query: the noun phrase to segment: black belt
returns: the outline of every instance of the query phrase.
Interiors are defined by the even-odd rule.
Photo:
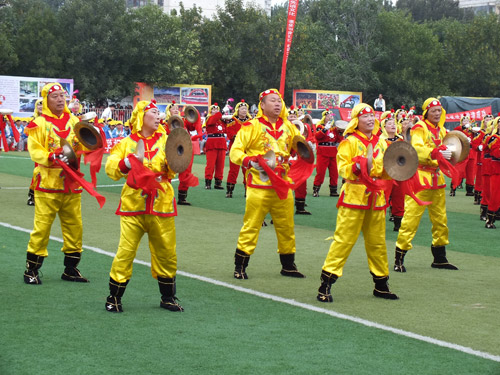
[[[210,138],[223,137],[226,135],[220,133],[216,133],[214,134],[208,134],[209,139]]]
[[[317,144],[320,146],[337,146],[338,144],[339,143],[329,142],[321,142]]]

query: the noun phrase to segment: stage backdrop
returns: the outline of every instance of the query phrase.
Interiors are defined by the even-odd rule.
[[[13,117],[31,117],[34,111],[36,101],[41,98],[41,90],[47,83],[56,82],[60,83],[66,92],[67,100],[71,98],[73,91],[74,83],[73,79],[54,78],[32,77],[6,76],[0,76],[0,108],[10,109],[14,111]]]

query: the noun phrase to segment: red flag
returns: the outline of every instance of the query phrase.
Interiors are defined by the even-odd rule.
[[[289,54],[293,37],[294,28],[295,24],[298,7],[298,0],[289,0],[288,7],[288,13],[286,30],[284,50],[283,53],[283,58],[281,74],[280,88],[280,92],[283,97],[284,94],[286,74],[286,67]]]

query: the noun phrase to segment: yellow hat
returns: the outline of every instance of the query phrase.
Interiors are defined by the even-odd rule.
[[[171,102],[173,103],[168,104],[165,110],[166,118],[167,121],[171,116],[170,109],[174,106],[178,106],[178,104],[174,101]]]
[[[356,131],[359,121],[358,117],[363,114],[374,113],[374,109],[369,104],[363,103],[359,103],[352,109],[351,116],[351,120],[347,126],[343,134],[345,136]],[[372,134],[376,135],[378,133],[380,126],[379,120],[375,118],[375,125]]]
[[[48,107],[47,103],[47,99],[48,95],[54,92],[59,91],[63,91],[65,92],[64,88],[59,83],[55,82],[51,83],[48,83],[43,87],[41,92],[43,105],[42,114],[44,114],[48,116],[52,116],[54,115],[50,110]],[[63,112],[64,113],[70,113],[70,111],[66,103],[66,101]],[[36,106],[35,108],[35,113],[36,111]]]
[[[428,110],[433,107],[439,106],[442,107],[442,106],[440,102],[437,98],[430,97],[432,98],[428,98],[423,104],[422,107],[423,113],[421,118],[426,119]],[[446,119],[446,112],[444,108],[442,108],[442,111],[440,119],[438,125],[439,127],[443,127]]]
[[[136,105],[133,111],[130,119],[130,123],[132,128],[131,132],[134,134],[139,132],[142,130],[144,115],[148,110],[153,108],[157,108],[155,99],[148,101],[139,101]],[[165,132],[164,126],[159,126],[157,131]]]
[[[491,128],[491,133],[489,134],[497,134],[498,132],[500,117],[500,115],[499,115],[491,122],[489,128]]]
[[[247,104],[242,98],[240,102],[236,104],[234,111],[233,116],[237,116],[239,108],[243,106],[249,108],[248,102]]]
[[[287,121],[288,115],[286,106],[280,93],[277,89],[269,89],[264,91],[259,94],[259,99],[258,112],[256,116],[256,118],[263,117],[263,111],[262,113],[261,103],[264,97],[271,94],[275,94],[278,95],[281,100],[282,104],[281,113],[280,111],[279,117],[283,119],[285,121]]]
[[[322,116],[321,120],[318,123],[318,125],[324,125],[325,123],[325,119],[328,114],[332,115],[332,120],[331,118],[332,126],[335,122],[333,118],[334,115],[332,111],[328,110],[326,110],[322,112]]]

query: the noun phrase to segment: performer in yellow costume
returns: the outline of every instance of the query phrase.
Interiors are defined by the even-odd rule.
[[[388,198],[385,193],[392,183],[383,168],[383,156],[387,146],[386,141],[378,138],[379,124],[375,117],[373,108],[367,104],[361,103],[352,108],[351,120],[344,133],[345,138],[339,145],[337,159],[339,174],[345,179],[337,206],[338,210],[334,240],[331,245],[323,266],[320,278],[321,284],[318,290],[317,299],[322,302],[332,302],[331,286],[343,273],[343,268],[352,249],[361,231],[363,232],[369,269],[375,284],[373,295],[377,297],[391,300],[398,299],[397,295],[390,292],[387,282],[389,278],[389,271],[385,238],[385,210],[388,204]],[[368,155],[369,148],[373,148],[372,166],[370,170]]]
[[[109,284],[110,294],[105,305],[107,312],[123,312],[121,298],[132,275],[133,262],[141,239],[144,233],[148,233],[151,256],[151,271],[154,278],[158,280],[161,297],[161,307],[171,311],[184,311],[175,298],[176,285],[175,281],[177,268],[176,245],[176,234],[174,218],[177,213],[173,190],[170,181],[175,175],[166,163],[165,150],[167,135],[164,128],[160,124],[160,113],[154,101],[139,101],[131,115],[132,134],[114,146],[106,163],[106,173],[112,180],[118,180],[137,170],[147,169],[153,176],[153,185],[134,186],[134,178],[128,178],[122,190],[120,202],[116,214],[120,216],[121,235],[118,249],[111,267]],[[140,140],[144,143],[144,159],[142,163],[133,155]]]
[[[255,118],[244,124],[238,132],[230,152],[231,161],[246,168],[247,194],[243,227],[240,232],[235,255],[235,266],[234,277],[238,279],[249,279],[246,270],[250,257],[254,252],[262,224],[267,213],[271,214],[278,241],[278,250],[282,267],[281,274],[285,276],[304,278],[303,274],[298,271],[294,262],[296,249],[295,245],[294,224],[294,201],[291,189],[286,199],[280,200],[270,180],[263,177],[260,173],[262,169],[257,161],[257,155],[264,155],[269,151],[274,151],[276,160],[276,167],[273,171],[286,180],[290,166],[288,162],[292,148],[292,141],[295,136],[301,136],[295,125],[291,124],[287,118],[287,109],[279,92],[275,89],[270,89],[261,93],[259,97],[259,109]],[[268,161],[269,166],[273,163]]]
[[[438,99],[429,97],[422,106],[423,111],[422,120],[417,122],[411,129],[411,143],[417,152],[419,161],[418,170],[419,180],[424,189],[416,194],[420,200],[433,203],[427,206],[432,225],[432,242],[431,249],[434,259],[430,267],[444,269],[457,270],[457,267],[449,263],[446,257],[445,245],[449,244],[445,197],[445,178],[439,167],[438,159],[443,158],[447,160],[451,159],[451,151],[441,143],[446,133],[444,126],[446,113]],[[408,250],[412,248],[411,242],[416,234],[421,218],[425,210],[426,206],[420,205],[411,197],[407,195],[405,199],[405,210],[396,245],[394,271],[399,272],[407,272],[404,263],[404,258]]]
[[[80,120],[71,114],[66,104],[65,91],[59,83],[49,83],[42,88],[43,107],[42,113],[27,125],[25,131],[28,136],[28,148],[31,158],[36,164],[33,181],[35,206],[34,227],[29,240],[27,251],[27,268],[24,274],[24,281],[28,284],[42,284],[38,272],[44,260],[49,255],[47,249],[51,228],[57,213],[59,217],[64,241],[62,250],[65,254],[64,264],[65,268],[61,278],[68,281],[88,282],[76,267],[80,262],[82,247],[81,188],[71,188],[67,178],[62,176],[63,169],[55,162],[56,158],[68,164],[68,160],[61,152],[61,139],[66,139],[75,150],[82,148],[75,135],[73,126]]]

